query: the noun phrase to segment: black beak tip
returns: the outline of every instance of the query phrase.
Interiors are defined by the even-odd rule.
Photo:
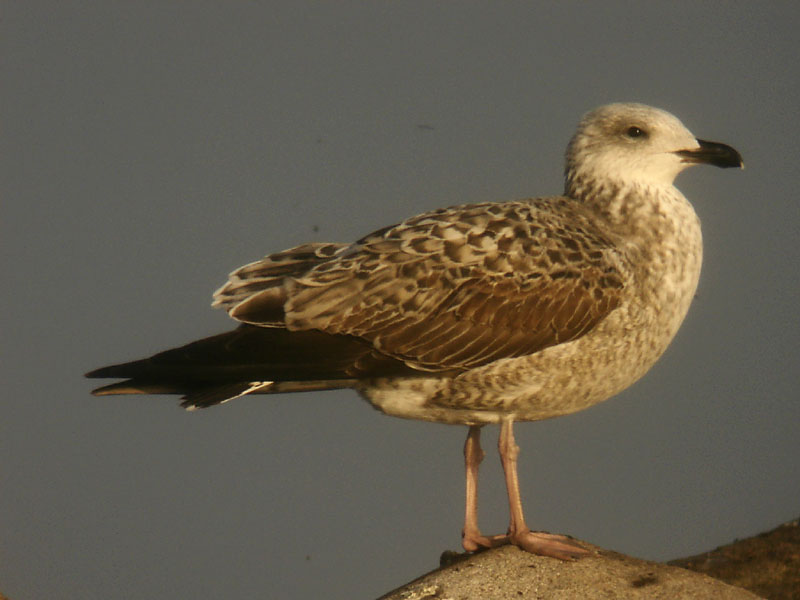
[[[708,164],[722,168],[744,168],[744,163],[741,154],[732,147],[726,144],[698,139],[699,148],[693,149],[683,150],[676,153],[683,157],[683,162],[699,164]]]

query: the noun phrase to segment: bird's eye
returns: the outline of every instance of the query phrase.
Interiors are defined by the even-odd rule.
[[[631,126],[625,132],[628,137],[633,138],[637,138],[646,136],[646,133],[640,128],[636,126]]]

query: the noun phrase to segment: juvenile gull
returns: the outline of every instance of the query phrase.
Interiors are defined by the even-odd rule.
[[[664,351],[684,319],[698,283],[702,252],[700,225],[693,208],[672,182],[688,166],[704,163],[720,167],[742,167],[741,155],[727,145],[696,139],[674,115],[641,104],[605,105],[585,115],[567,148],[564,196],[458,206],[431,211],[374,232],[352,244],[310,243],[279,252],[236,270],[215,294],[213,306],[224,308],[240,325],[234,330],[136,361],[94,370],[87,377],[127,379],[95,390],[94,394],[183,394],[182,406],[189,409],[209,407],[244,395],[354,388],[378,410],[394,416],[470,426],[464,449],[466,472],[466,509],[462,543],[467,551],[509,543],[533,553],[570,560],[586,553],[566,537],[531,531],[524,520],[517,476],[517,448],[512,429],[514,421],[532,421],[573,413],[609,398],[642,377]],[[506,535],[483,536],[477,526],[477,475],[481,459],[480,428],[487,423],[500,423],[499,451],[505,475],[510,509],[510,525]]]

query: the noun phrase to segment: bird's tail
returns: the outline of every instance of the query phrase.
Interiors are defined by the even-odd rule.
[[[146,394],[182,394],[182,406],[189,409],[210,407],[250,393],[278,393],[334,389],[355,386],[359,378],[419,374],[399,360],[379,354],[369,345],[351,336],[328,334],[317,330],[299,331],[243,325],[233,331],[206,338],[139,360],[100,368],[85,374],[90,378],[119,378],[125,380],[95,389],[93,395]]]

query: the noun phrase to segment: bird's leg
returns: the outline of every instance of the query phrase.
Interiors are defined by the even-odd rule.
[[[485,455],[480,445],[481,426],[470,426],[464,447],[466,482],[466,505],[464,527],[462,531],[462,545],[466,551],[472,552],[482,548],[487,548],[508,543],[508,536],[495,536],[489,537],[481,535],[477,520],[477,490],[479,466]]]
[[[513,419],[507,418],[502,421],[498,447],[505,476],[510,510],[510,522],[508,536],[508,541],[522,549],[537,555],[548,556],[565,560],[570,560],[588,554],[586,550],[570,541],[568,537],[540,532],[532,532],[528,527],[525,522],[520,494],[517,472],[517,459],[520,448],[516,445],[513,433]]]

